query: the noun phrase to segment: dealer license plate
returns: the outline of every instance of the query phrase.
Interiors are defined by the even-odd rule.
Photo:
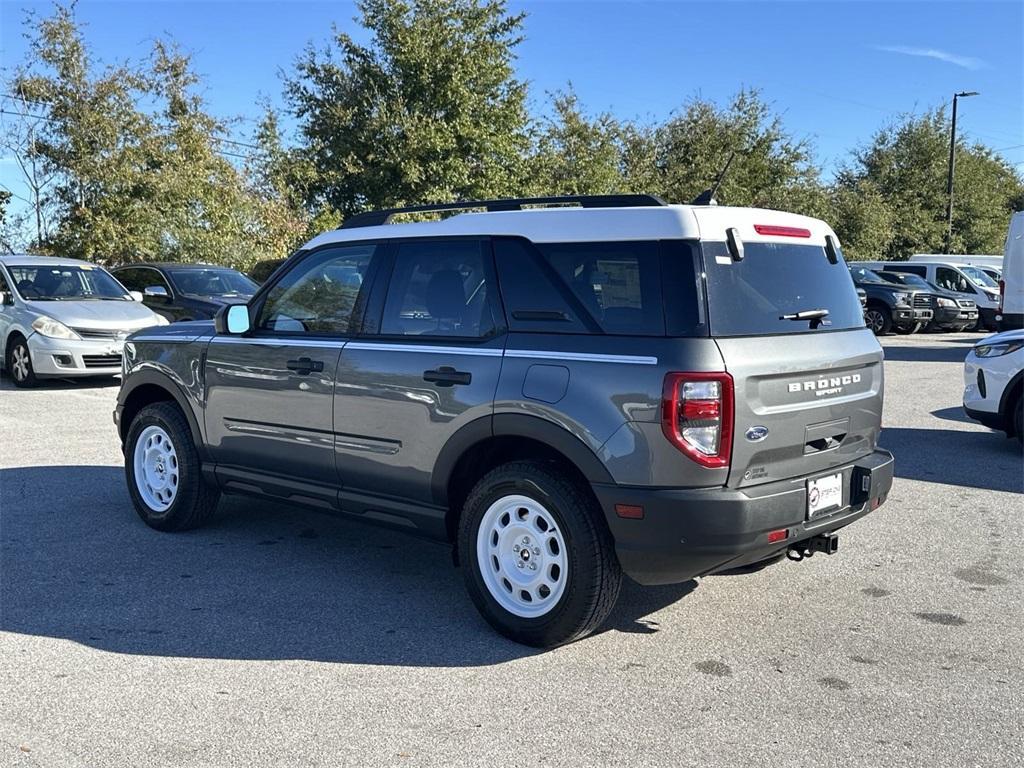
[[[832,475],[808,481],[807,488],[807,518],[811,519],[825,512],[841,507],[843,500],[843,490],[842,473]]]

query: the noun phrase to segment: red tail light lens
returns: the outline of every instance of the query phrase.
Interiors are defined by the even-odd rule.
[[[998,313],[1003,314],[1004,301],[1005,295],[1005,282],[1002,278],[998,281],[999,291],[999,298]]]
[[[717,468],[729,466],[733,431],[733,403],[734,387],[732,377],[726,372],[701,373],[671,373],[666,376],[663,387],[662,428],[667,439],[690,458],[702,466]]]

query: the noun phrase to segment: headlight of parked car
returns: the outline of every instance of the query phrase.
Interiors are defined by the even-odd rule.
[[[35,319],[32,323],[32,328],[41,335],[52,338],[60,339],[75,340],[80,338],[76,333],[62,323],[50,317],[42,316]]]
[[[898,304],[909,304],[909,294],[897,292],[893,294],[894,303]]]
[[[936,299],[937,306],[942,307],[951,307],[955,308],[957,306],[955,301],[947,298],[940,297]]]
[[[1024,347],[1024,341],[1013,341],[1011,342],[983,345],[979,345],[974,348],[975,356],[981,358],[990,358],[1002,356],[1016,351]]]

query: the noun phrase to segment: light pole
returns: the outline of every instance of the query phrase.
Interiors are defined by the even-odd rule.
[[[954,94],[953,99],[951,129],[950,150],[949,155],[947,189],[947,230],[945,242],[945,253],[949,254],[951,249],[952,227],[953,191],[955,164],[956,125],[958,98],[980,95],[978,92],[959,92]]]

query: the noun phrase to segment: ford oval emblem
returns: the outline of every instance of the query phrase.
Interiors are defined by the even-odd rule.
[[[766,438],[769,432],[768,428],[764,426],[759,425],[757,426],[753,426],[746,430],[745,435],[746,439],[752,442],[757,442]]]

